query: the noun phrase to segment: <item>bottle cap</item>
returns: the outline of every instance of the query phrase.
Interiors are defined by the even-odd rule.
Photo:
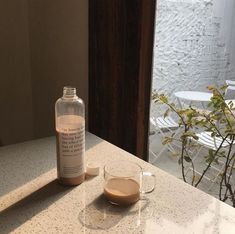
[[[86,166],[86,174],[89,175],[94,176],[99,175],[99,166],[96,164],[92,162],[93,163],[88,163]]]

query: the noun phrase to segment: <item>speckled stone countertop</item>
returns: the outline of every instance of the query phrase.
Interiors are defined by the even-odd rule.
[[[172,176],[105,141],[87,132],[86,139],[86,162],[97,162],[101,168],[109,161],[120,158],[137,162],[147,171],[153,172],[156,176],[156,188],[154,192],[146,196],[130,208],[122,208],[113,206],[106,202],[102,195],[103,175],[102,169],[99,176],[88,179],[82,184],[76,187],[63,187],[56,182],[56,169],[55,138],[51,137],[4,147],[0,148],[0,233],[70,233],[167,233],[172,234],[177,233],[181,234],[200,233],[210,234],[218,233],[235,234],[235,209],[177,179]]]

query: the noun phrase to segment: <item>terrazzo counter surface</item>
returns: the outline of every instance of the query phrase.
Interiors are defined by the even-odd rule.
[[[156,188],[154,192],[145,196],[132,207],[124,208],[113,206],[106,202],[102,194],[103,176],[102,169],[99,176],[87,179],[84,183],[76,187],[63,187],[56,182],[56,163],[55,138],[51,137],[4,147],[0,147],[0,233],[98,233],[177,233],[181,234],[200,233],[210,234],[218,233],[235,234],[235,209],[177,179],[170,175],[103,140],[87,132],[86,137],[86,153],[85,157],[86,163],[95,162],[102,168],[108,161],[119,159],[134,161],[140,164],[145,171],[150,171],[156,175]]]

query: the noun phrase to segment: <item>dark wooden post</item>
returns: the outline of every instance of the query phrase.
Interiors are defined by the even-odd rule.
[[[89,3],[89,131],[122,148],[147,161],[148,149],[148,131],[152,65],[153,41],[154,30],[155,0],[90,0]]]

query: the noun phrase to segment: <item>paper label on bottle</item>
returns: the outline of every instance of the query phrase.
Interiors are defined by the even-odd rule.
[[[58,133],[59,146],[60,168],[60,176],[66,178],[70,178],[77,177],[83,174],[84,172],[84,165],[85,143],[85,128],[84,124],[81,124],[81,126],[72,127],[66,128],[62,128]]]

